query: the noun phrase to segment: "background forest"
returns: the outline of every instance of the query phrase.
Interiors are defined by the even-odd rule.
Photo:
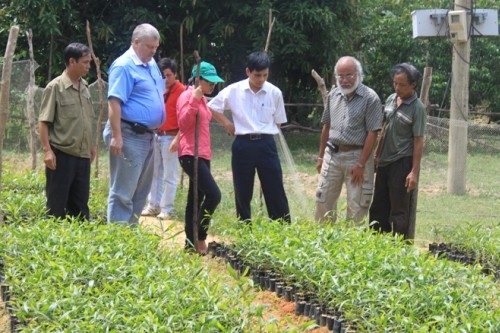
[[[198,49],[203,59],[213,63],[225,79],[227,84],[243,78],[245,57],[249,52],[264,48],[268,30],[268,11],[271,7],[276,20],[271,37],[269,52],[272,58],[271,81],[282,89],[287,103],[320,103],[321,99],[310,73],[313,68],[324,77],[328,87],[332,84],[333,67],[339,56],[354,55],[363,62],[365,73],[365,83],[375,89],[383,101],[392,91],[389,73],[392,65],[404,61],[414,63],[422,72],[426,63],[434,68],[430,102],[444,108],[449,108],[449,96],[452,54],[452,45],[447,38],[413,39],[411,13],[415,9],[453,8],[453,1],[433,0],[260,0],[253,1],[239,0],[224,1],[216,0],[86,0],[14,0],[0,0],[0,50],[5,48],[10,27],[16,23],[21,28],[16,51],[16,60],[28,59],[28,45],[25,31],[32,28],[35,59],[40,66],[36,72],[36,84],[43,87],[63,70],[62,50],[68,43],[76,41],[87,43],[85,28],[86,20],[90,22],[94,51],[101,61],[103,77],[107,81],[107,69],[114,59],[129,47],[132,29],[138,24],[148,22],[157,27],[163,37],[157,57],[174,57],[179,63],[183,52],[183,71],[188,74],[194,62],[192,55],[194,49]],[[500,113],[500,66],[500,44],[497,38],[473,38],[471,45],[470,84],[470,109]],[[288,120],[315,127],[320,115],[309,107],[289,108]],[[475,8],[498,8],[498,2],[494,0],[473,1]],[[94,69],[89,75],[89,82],[96,81],[96,73]],[[183,38],[182,46],[180,41],[181,30]]]

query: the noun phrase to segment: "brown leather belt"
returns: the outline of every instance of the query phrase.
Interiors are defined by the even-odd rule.
[[[177,135],[178,131],[178,129],[173,129],[175,130],[159,130],[156,132],[158,136],[173,136]]]
[[[363,147],[364,146],[354,145],[339,145],[339,151],[342,152],[347,152],[355,150],[362,149]]]

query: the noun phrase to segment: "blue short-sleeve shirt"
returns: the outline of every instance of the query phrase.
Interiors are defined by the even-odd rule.
[[[131,48],[112,63],[108,73],[109,77],[108,98],[113,97],[122,100],[122,112],[121,117],[126,120],[140,123],[151,129],[155,129],[160,127],[164,123],[165,117],[163,94],[165,87],[165,81],[162,76],[159,68],[154,60],[146,64],[142,63],[137,56],[132,48]]]

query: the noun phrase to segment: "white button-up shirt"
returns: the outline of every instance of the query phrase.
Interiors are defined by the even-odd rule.
[[[222,113],[226,110],[231,110],[233,121],[235,128],[235,135],[241,135],[253,133],[268,134],[278,134],[279,130],[277,124],[287,123],[287,119],[281,90],[272,84],[266,81],[261,89],[256,93],[251,90],[249,83],[249,78],[230,85],[221,91],[208,103],[208,107],[216,112]]]

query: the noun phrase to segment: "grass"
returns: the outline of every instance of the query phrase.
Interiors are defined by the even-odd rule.
[[[486,154],[479,154],[469,155],[467,159],[467,194],[459,196],[447,193],[447,155],[431,153],[423,156],[417,212],[417,226],[416,235],[421,244],[431,241],[442,241],[449,232],[466,223],[476,223],[488,226],[494,225],[500,221],[500,214],[497,208],[500,203],[500,176],[496,170],[500,162],[500,157]]]
[[[467,194],[460,196],[447,194],[447,153],[427,153],[423,156],[417,212],[416,241],[417,246],[426,247],[428,243],[442,241],[450,231],[465,223],[479,223],[487,226],[500,222],[500,213],[494,208],[500,205],[500,175],[497,171],[497,167],[500,163],[500,156],[484,154],[472,154],[467,157]],[[285,185],[290,204],[292,217],[311,219],[314,213],[314,196],[317,183],[317,173],[315,166],[319,142],[319,133],[303,132],[284,132],[285,145],[278,145],[282,161],[285,179]],[[215,125],[212,129],[212,172],[222,192],[222,201],[213,218],[219,219],[233,219],[235,215],[230,156],[232,138],[228,137],[222,127]],[[20,188],[33,177],[43,182],[43,164],[40,158],[38,172],[26,171],[29,167],[29,155],[9,152],[4,152],[4,177],[14,177]],[[103,147],[100,157],[100,178],[92,180],[91,204],[93,216],[105,217],[108,185],[108,163],[107,154]],[[24,197],[20,194],[16,201],[19,205],[30,206],[43,204],[43,184],[32,190],[31,196]],[[267,216],[263,202],[260,196],[260,184],[256,178],[252,207],[253,217]],[[176,206],[179,219],[182,220],[187,192],[188,179],[184,176],[183,187],[177,191]],[[339,199],[339,210],[345,213],[345,194]],[[34,193],[42,194],[37,199]]]

